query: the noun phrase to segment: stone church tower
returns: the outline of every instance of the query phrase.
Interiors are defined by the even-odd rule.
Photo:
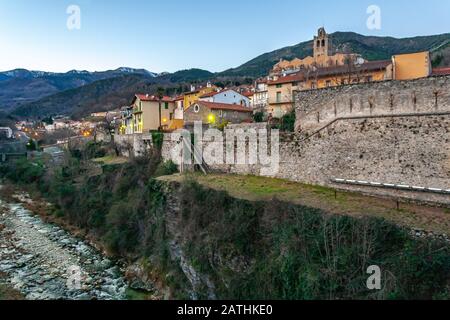
[[[330,56],[331,51],[330,50],[331,45],[331,41],[328,34],[326,32],[324,28],[323,27],[318,30],[318,35],[314,37],[314,58],[316,61],[321,60],[329,56]]]

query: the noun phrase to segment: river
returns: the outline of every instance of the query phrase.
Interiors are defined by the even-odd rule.
[[[18,203],[7,203],[0,200],[0,272],[6,285],[14,288],[22,293],[27,300],[53,300],[57,299],[72,300],[118,300],[125,299],[128,286],[123,276],[123,271],[119,266],[82,240],[76,238],[58,226],[45,222],[39,217],[33,214]]]

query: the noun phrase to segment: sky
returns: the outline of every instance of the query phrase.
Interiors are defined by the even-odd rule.
[[[65,72],[73,69],[95,71],[114,69],[121,67],[143,68],[155,72],[173,72],[184,69],[201,68],[215,72],[238,66],[264,53],[311,39],[319,27],[324,26],[329,33],[337,31],[352,31],[367,35],[403,37],[438,34],[450,32],[450,0],[329,0],[315,1],[293,0],[229,0],[225,1],[185,0],[0,0],[0,71],[22,68],[58,72]],[[379,29],[368,28],[367,21],[370,15],[366,11],[371,4],[380,7],[381,24]],[[75,4],[80,10],[79,19],[66,9]],[[80,21],[79,28],[73,29],[74,22]],[[71,27],[67,27],[68,19]]]

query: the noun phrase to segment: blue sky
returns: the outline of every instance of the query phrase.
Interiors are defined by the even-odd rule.
[[[314,1],[292,0],[229,0],[225,1],[187,0],[69,0],[0,0],[0,70],[4,71],[20,67],[29,69],[64,72],[72,69],[87,70],[105,70],[123,66],[146,69],[157,72],[167,71],[171,72],[194,67],[217,71],[237,66],[263,53],[311,39],[318,27],[324,25],[328,32],[341,31],[353,31],[368,35],[386,35],[398,37],[437,34],[450,32],[450,0],[348,0],[334,1],[330,0]],[[366,25],[367,17],[367,7],[373,4],[380,6],[382,19],[381,30],[369,30]],[[69,16],[66,12],[67,7],[73,4],[81,8],[81,29],[69,31],[65,23]]]

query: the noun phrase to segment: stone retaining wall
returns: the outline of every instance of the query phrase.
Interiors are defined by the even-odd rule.
[[[323,89],[298,92],[295,97],[295,104],[297,120],[295,129],[309,132],[316,130],[325,126],[336,118],[362,116],[424,113],[441,112],[445,111],[450,112],[450,76],[442,76],[440,77],[433,77],[410,81],[389,81],[343,86]]]

